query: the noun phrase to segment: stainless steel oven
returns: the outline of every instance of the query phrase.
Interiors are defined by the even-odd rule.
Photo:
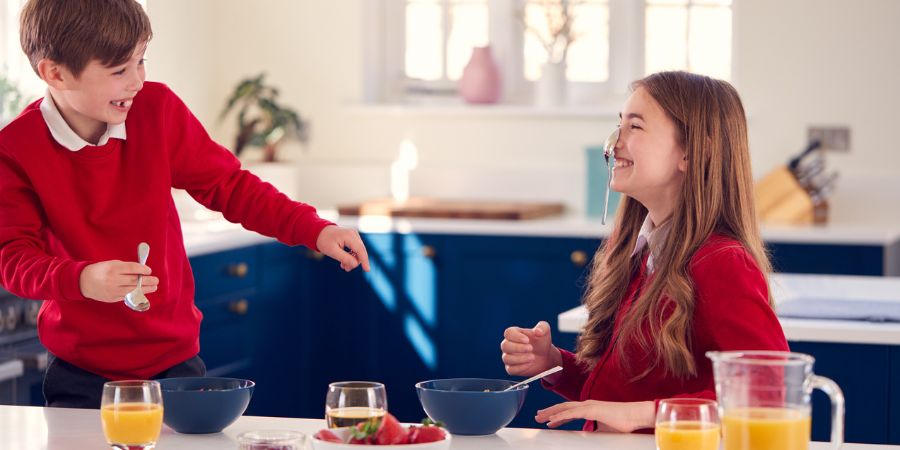
[[[43,396],[41,390],[43,375],[47,365],[47,351],[40,343],[37,332],[37,316],[41,305],[40,301],[22,299],[0,288],[0,404],[31,405],[43,405]]]

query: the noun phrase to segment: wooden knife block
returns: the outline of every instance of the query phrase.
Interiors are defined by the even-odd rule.
[[[821,223],[827,220],[827,213],[823,214],[822,207],[827,208],[827,204],[816,205],[808,193],[799,183],[794,175],[788,168],[783,166],[772,171],[755,184],[755,198],[757,213],[761,222],[772,224],[806,224]]]

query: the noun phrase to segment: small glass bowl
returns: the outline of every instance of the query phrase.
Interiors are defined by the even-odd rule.
[[[300,432],[285,430],[260,430],[258,431],[250,431],[239,434],[237,438],[239,446],[239,450],[308,450],[308,439],[306,435]]]

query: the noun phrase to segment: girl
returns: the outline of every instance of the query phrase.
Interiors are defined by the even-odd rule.
[[[565,370],[543,380],[545,386],[570,400],[537,412],[536,420],[553,428],[574,419],[586,419],[584,430],[629,432],[653,427],[658,400],[673,397],[716,398],[711,363],[703,354],[715,350],[788,350],[785,337],[773,310],[766,275],[771,269],[755,221],[745,114],[739,96],[729,83],[685,72],[661,72],[635,82],[621,114],[612,188],[624,194],[613,232],[596,253],[583,303],[590,314],[574,354],[552,345],[549,325],[542,321],[533,328],[508,327],[501,345],[503,362],[509,375],[529,376],[560,364]]]

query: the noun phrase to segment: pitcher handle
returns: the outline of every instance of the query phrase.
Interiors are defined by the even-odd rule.
[[[831,423],[831,441],[833,449],[839,449],[843,443],[844,439],[844,416],[845,412],[844,407],[844,396],[839,386],[832,380],[826,377],[816,375],[812,375],[811,380],[811,384],[812,388],[822,390],[830,399],[832,408]]]

